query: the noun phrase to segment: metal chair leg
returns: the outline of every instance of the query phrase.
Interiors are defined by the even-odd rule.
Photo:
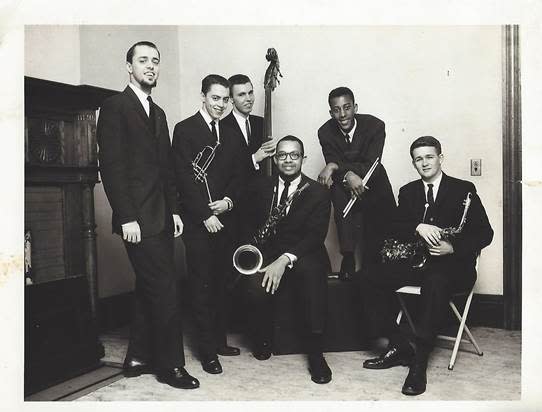
[[[463,313],[462,317],[454,304],[451,300],[449,303],[452,310],[460,322],[460,324],[455,341],[453,350],[448,369],[453,370],[459,348],[463,334],[466,325],[466,321],[471,302],[472,300],[473,293],[472,289],[468,296]],[[467,334],[471,341],[480,355],[480,351],[478,345],[473,342],[474,339],[469,330]]]

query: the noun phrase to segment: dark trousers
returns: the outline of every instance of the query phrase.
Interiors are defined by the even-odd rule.
[[[165,369],[184,366],[185,362],[181,327],[179,294],[180,278],[174,267],[173,252],[173,236],[169,231],[165,231],[155,236],[143,238],[139,244],[124,242],[131,263],[136,276],[134,310],[127,353],[127,357],[133,357],[150,362],[158,369]]]
[[[345,218],[342,217],[344,209],[350,199],[350,195],[338,184],[336,183],[331,186],[331,197],[334,210],[334,219],[337,227],[339,244],[341,254],[354,253],[357,242],[361,235],[361,219],[362,217],[359,199]]]
[[[298,310],[297,314],[291,316],[300,316],[306,338],[311,334],[320,334],[324,332],[327,309],[327,278],[325,269],[327,265],[325,259],[321,258],[320,254],[314,254],[302,258],[297,261],[292,269],[286,269],[278,288],[274,295],[266,292],[265,288],[261,286],[264,274],[260,273],[242,278],[247,304],[247,308],[250,333],[254,341],[259,342],[263,341],[272,342],[272,337],[274,312],[275,304],[280,304],[282,295],[286,289],[293,288]]]
[[[414,269],[407,263],[385,263],[370,265],[362,270],[360,279],[364,321],[369,329],[369,335],[373,337],[382,336],[390,338],[391,343],[401,337],[399,328],[396,323],[397,309],[397,299],[395,290],[404,286],[421,286],[421,295],[419,299],[419,314],[416,326],[416,339],[431,348],[438,330],[448,310],[448,302],[453,293],[469,290],[474,285],[476,278],[476,270],[472,267],[458,264],[445,257],[436,260],[430,258],[424,269]]]
[[[227,288],[232,276],[232,268],[233,242],[230,234],[224,229],[220,232],[213,234],[201,231],[183,234],[183,238],[185,245],[188,274],[192,295],[192,304],[200,356],[204,358],[210,358],[216,356],[217,348],[226,344],[228,322],[229,304],[227,297]]]

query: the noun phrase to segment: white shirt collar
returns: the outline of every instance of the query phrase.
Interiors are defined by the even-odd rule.
[[[241,130],[246,142],[248,143],[248,137],[246,134],[246,121],[249,120],[249,115],[245,116],[239,112],[237,110],[234,105],[232,112]]]
[[[150,111],[150,104],[146,97],[150,96],[147,94],[139,88],[131,83],[129,83],[129,86],[134,92],[140,101],[147,115],[149,115]]]
[[[443,174],[441,170],[440,173],[432,183],[433,185],[433,192],[434,200],[438,199],[437,198],[438,191],[441,183]],[[423,183],[426,196],[427,196],[428,188],[428,183],[422,180]]]
[[[353,138],[357,125],[357,120],[358,119],[354,118],[354,125],[352,129],[347,133],[343,132],[343,135],[351,142]]]
[[[212,131],[211,121],[215,120],[215,125],[218,139],[220,140],[220,133],[218,125],[220,120],[216,119],[218,120],[213,119],[207,111],[202,107],[199,112],[203,117],[210,131],[211,129]]]
[[[299,184],[301,180],[302,175],[300,174],[299,176],[290,182],[289,191],[290,192],[291,192],[296,189]],[[279,190],[284,187],[284,185],[285,181],[279,176]]]

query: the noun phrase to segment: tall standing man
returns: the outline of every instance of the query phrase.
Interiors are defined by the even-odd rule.
[[[453,293],[471,290],[477,277],[475,266],[477,256],[482,249],[491,243],[493,234],[486,212],[473,184],[447,175],[442,172],[443,155],[440,142],[432,136],[424,136],[415,140],[410,147],[412,163],[421,178],[400,188],[398,211],[392,227],[394,239],[406,243],[422,241],[428,253],[427,261],[422,268],[414,267],[411,261],[401,254],[402,248],[387,250],[386,255],[403,258],[362,268],[361,282],[363,295],[364,314],[373,336],[383,336],[389,338],[389,347],[378,358],[366,360],[362,367],[370,369],[384,369],[400,365],[409,365],[410,369],[401,392],[406,395],[418,395],[426,390],[426,372],[429,355],[433,348],[438,328],[448,309],[448,302]],[[410,341],[400,330],[397,324],[395,306],[389,302],[396,302],[395,290],[406,285],[421,286],[420,306],[414,341]],[[443,236],[443,229],[461,227],[468,192],[472,197],[461,232],[450,238]]]
[[[251,188],[250,196],[254,201],[255,217],[254,228],[261,228],[268,218],[270,211],[278,205],[285,204],[289,196],[294,196],[290,205],[286,209],[286,214],[274,228],[275,232],[262,246],[262,254],[269,264],[259,272],[246,279],[246,291],[250,307],[249,314],[249,323],[254,346],[253,353],[258,360],[266,360],[272,355],[273,305],[280,301],[274,298],[285,289],[293,288],[295,294],[298,312],[291,316],[299,316],[302,322],[311,379],[314,383],[323,384],[331,381],[332,373],[323,355],[323,338],[327,308],[327,272],[329,265],[329,260],[324,243],[327,232],[331,207],[328,189],[302,174],[302,164],[305,158],[303,142],[295,136],[284,136],[278,143],[274,161],[278,171],[278,176],[263,178],[261,184]]]
[[[339,87],[330,92],[328,98],[330,119],[319,128],[318,135],[326,165],[317,177],[319,182],[331,188],[331,196],[334,209],[334,217],[338,230],[340,251],[343,256],[339,277],[348,279],[354,272],[355,268],[354,252],[359,239],[362,243],[362,255],[364,263],[378,261],[380,246],[387,233],[387,227],[395,206],[395,200],[389,180],[382,164],[378,166],[368,183],[369,191],[362,184],[363,178],[378,157],[381,161],[385,138],[385,125],[380,119],[368,114],[357,114],[358,106],[355,101],[353,92],[348,87]],[[343,218],[343,210],[353,196],[360,198],[348,214]],[[363,232],[359,231],[362,226]]]
[[[240,349],[227,345],[227,315],[226,288],[232,266],[231,259],[234,247],[232,232],[232,210],[236,207],[240,188],[240,159],[241,147],[232,130],[225,126],[220,119],[227,107],[229,99],[229,82],[223,77],[212,73],[203,79],[201,90],[202,108],[192,116],[178,123],[175,127],[173,137],[173,147],[178,190],[182,193],[180,211],[186,225],[183,236],[190,282],[192,287],[193,308],[197,331],[200,360],[204,371],[213,374],[223,373],[217,355],[228,356],[238,355]]]
[[[97,128],[99,147],[100,172],[105,191],[113,211],[112,222],[113,232],[121,235],[136,277],[135,302],[129,345],[124,364],[124,373],[128,378],[155,371],[159,381],[185,389],[198,388],[200,383],[183,368],[185,364],[179,308],[179,278],[174,268],[173,249],[173,236],[177,237],[182,233],[183,225],[177,209],[172,153],[165,113],[151,98],[152,88],[156,86],[160,70],[160,53],[154,43],[142,41],[133,45],[128,51],[126,57],[126,66],[129,76],[129,84],[123,92],[104,101],[100,111]]]

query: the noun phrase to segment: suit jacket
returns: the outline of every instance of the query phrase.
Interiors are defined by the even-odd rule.
[[[335,162],[340,168],[334,173],[333,178],[335,182],[341,183],[346,172],[351,170],[362,177],[366,174],[377,157],[382,158],[382,154],[385,140],[385,125],[383,121],[371,115],[365,114],[355,114],[357,125],[351,144],[346,142],[344,136],[335,119],[330,119],[319,128],[318,132],[318,136],[326,163]]]
[[[295,254],[299,260],[307,256],[317,254],[329,265],[329,260],[324,243],[328,229],[331,205],[329,191],[326,187],[318,183],[303,174],[298,189],[306,183],[310,184],[300,195],[295,198],[290,207],[288,214],[278,223],[275,234],[270,237],[263,247],[266,262],[270,262],[285,252]],[[259,176],[259,184],[251,184],[249,198],[253,199],[253,203],[255,220],[252,225],[254,234],[264,224],[268,217],[275,200],[278,181],[278,177],[269,177]]]
[[[471,204],[467,214],[467,220],[461,233],[451,240],[454,250],[453,254],[437,257],[430,256],[430,260],[446,264],[459,265],[473,269],[475,265],[476,256],[482,249],[491,243],[493,236],[493,232],[485,210],[477,193],[474,184],[470,182],[451,177],[443,173],[436,199],[434,210],[429,213],[430,217],[425,219],[426,223],[435,225],[441,228],[458,227],[464,210],[464,201],[469,191],[472,195]],[[422,222],[425,209],[426,198],[423,183],[421,179],[409,183],[402,187],[399,193],[397,213],[393,223],[393,231],[399,240],[410,241],[416,240],[415,227]]]
[[[152,236],[161,232],[167,224],[173,225],[171,214],[178,213],[175,199],[176,195],[170,139],[165,113],[160,107],[153,103],[155,118],[154,132],[144,108],[132,89],[128,86],[124,91],[105,100],[100,110],[97,127],[97,136],[99,147],[100,172],[105,191],[113,211],[112,222],[113,232],[122,234],[121,225],[131,221],[138,221],[143,237]]]
[[[247,178],[256,172],[252,159],[252,155],[260,148],[263,142],[263,118],[255,115],[250,115],[249,120],[251,131],[251,137],[250,142],[248,145],[236,119],[232,111],[220,121],[223,124],[228,126],[234,133],[234,135],[242,149],[241,161],[242,161],[241,171],[244,178]]]
[[[174,154],[176,182],[180,197],[180,209],[187,231],[198,230],[206,231],[203,222],[213,214],[208,205],[209,201],[205,184],[195,180],[192,162],[201,151],[207,146],[214,147],[215,140],[203,117],[199,112],[178,123],[174,129],[172,146]],[[232,129],[219,121],[220,144],[216,150],[215,155],[207,170],[207,179],[211,195],[213,201],[229,197],[236,206],[241,188],[240,161],[241,146]],[[229,211],[217,217],[223,222],[228,219]]]

